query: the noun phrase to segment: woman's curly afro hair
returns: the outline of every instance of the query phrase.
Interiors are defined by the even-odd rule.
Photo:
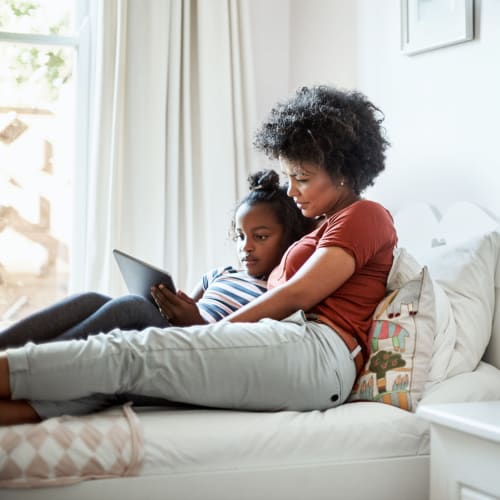
[[[342,178],[348,183],[355,193],[359,194],[367,187],[371,185],[378,174],[384,170],[385,150],[390,143],[383,137],[382,127],[383,115],[362,93],[354,91],[343,91],[326,85],[300,88],[294,96],[276,106],[256,133],[254,144],[257,149],[264,152],[270,158],[282,157],[292,162],[309,162],[317,164],[324,168],[334,180]]]

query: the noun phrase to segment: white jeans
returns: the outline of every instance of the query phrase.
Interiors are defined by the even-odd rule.
[[[159,328],[151,327],[141,331],[114,330],[109,333],[92,336],[87,339],[37,345],[31,344],[7,351],[12,399],[28,399],[42,418],[64,414],[79,414],[92,412],[114,403],[116,394],[131,394],[211,407],[263,411],[286,410],[322,410],[337,406],[347,399],[354,383],[356,374],[355,365],[346,345],[332,329],[322,323],[307,321],[303,312],[299,311],[282,321],[264,319],[257,323],[237,323],[221,322],[203,326]]]

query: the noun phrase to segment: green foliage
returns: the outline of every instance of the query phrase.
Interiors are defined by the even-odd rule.
[[[16,17],[24,16],[28,16],[32,14],[35,9],[39,8],[39,4],[36,4],[32,2],[27,1],[11,0],[7,0],[7,3]]]
[[[34,15],[40,6],[39,2],[28,1],[24,0],[3,0],[0,4],[0,28],[9,31],[9,25],[13,15],[14,18],[30,17]]]
[[[70,75],[65,70],[65,62],[62,51],[58,51],[57,53],[53,52],[48,52],[48,60],[46,64],[47,72],[47,79],[53,84],[56,80],[60,79],[62,84],[68,79]]]
[[[58,99],[61,88],[72,76],[72,49],[66,48],[52,48],[40,46],[16,45],[14,43],[1,51],[0,55],[2,62],[8,69],[2,83],[9,85],[9,81],[14,82],[21,93],[36,94],[44,101],[54,101]],[[0,6],[0,30],[12,31],[12,25],[18,30],[31,33],[42,32],[58,35],[69,27],[69,14],[62,9],[59,19],[49,21],[44,16],[40,1],[18,0],[4,0]]]

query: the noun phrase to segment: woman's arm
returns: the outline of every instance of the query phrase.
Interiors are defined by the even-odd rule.
[[[254,322],[263,318],[282,319],[300,309],[308,311],[330,295],[352,276],[355,270],[355,258],[345,250],[339,247],[325,247],[317,249],[292,278],[281,286],[274,288],[227,317],[228,322]]]

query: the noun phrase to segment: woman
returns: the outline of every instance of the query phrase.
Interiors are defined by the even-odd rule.
[[[288,100],[277,105],[257,133],[255,146],[278,160],[289,182],[288,192],[306,217],[325,217],[322,225],[291,246],[269,278],[268,292],[230,315],[223,321],[210,325],[160,329],[152,327],[138,333],[118,331],[90,337],[85,341],[64,342],[39,346],[30,345],[0,354],[0,398],[16,400],[0,402],[0,412],[4,423],[31,421],[68,412],[76,400],[88,412],[101,408],[111,395],[128,393],[214,407],[255,410],[322,410],[337,406],[348,398],[367,347],[367,335],[371,316],[383,296],[397,238],[391,215],[379,204],[361,199],[360,194],[384,168],[384,152],[388,144],[382,134],[378,109],[361,94],[323,86],[303,87]],[[156,299],[167,315],[178,298],[165,289],[156,292]]]

